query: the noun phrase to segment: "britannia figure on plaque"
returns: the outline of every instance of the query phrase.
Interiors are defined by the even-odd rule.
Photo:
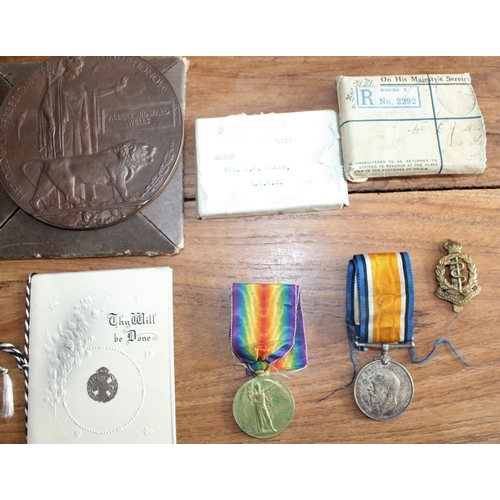
[[[0,174],[1,183],[18,206],[38,220],[56,227],[75,229],[105,227],[130,217],[155,198],[170,180],[179,161],[183,140],[183,122],[179,101],[171,85],[161,72],[139,57],[55,56],[29,71],[13,90],[6,105],[0,108],[8,131],[8,163]]]
[[[43,66],[47,84],[40,103],[38,132],[40,160],[53,160],[33,168],[34,161],[25,163],[21,168],[24,174],[35,185],[35,193],[29,203],[37,211],[51,207],[61,208],[67,200],[72,206],[100,205],[100,201],[96,194],[96,184],[110,184],[113,188],[114,198],[122,202],[126,195],[125,180],[113,175],[111,180],[101,173],[96,174],[91,170],[99,167],[102,163],[99,157],[97,132],[97,102],[99,98],[121,92],[127,85],[128,77],[124,77],[115,85],[105,88],[91,88],[80,78],[84,65],[84,58],[80,56],[60,57],[57,68],[48,62]],[[74,164],[77,157],[79,166],[79,173],[65,171],[75,169]],[[66,159],[63,163],[57,159]]]
[[[57,70],[54,73],[48,62],[45,67],[47,86],[41,102],[39,121],[39,149],[41,157],[47,159],[68,156],[75,156],[92,153],[90,118],[91,114],[89,90],[87,86],[79,77],[82,71],[84,63],[83,57],[77,56],[61,57]]]
[[[60,58],[56,71],[47,61],[45,66],[46,80],[46,89],[41,102],[39,117],[39,149],[41,158],[46,159],[87,155],[97,152],[97,138],[96,134],[97,118],[96,114],[97,100],[102,97],[115,93],[121,93],[127,85],[128,77],[123,77],[117,84],[107,88],[95,89],[89,89],[87,85],[80,77],[84,64],[84,58],[80,56],[69,56]]]

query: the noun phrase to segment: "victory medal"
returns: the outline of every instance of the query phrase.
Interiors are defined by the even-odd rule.
[[[300,291],[298,285],[232,284],[232,313],[230,339],[233,352],[246,367],[247,374],[254,376],[242,385],[235,396],[233,404],[233,415],[238,426],[247,434],[256,438],[271,438],[283,432],[293,419],[295,403],[290,390],[270,373],[286,370],[298,370],[304,368],[307,364],[305,336],[300,299]]]
[[[276,436],[286,429],[293,418],[295,405],[292,393],[283,383],[267,375],[267,369],[257,371],[254,377],[244,383],[236,393],[233,404],[233,414],[237,424],[244,432],[253,437],[260,438],[267,438]]]

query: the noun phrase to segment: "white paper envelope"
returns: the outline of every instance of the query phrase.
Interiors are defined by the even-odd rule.
[[[343,177],[338,126],[338,117],[333,110],[256,115],[250,116],[242,115],[196,120],[197,201],[199,217],[212,217],[329,209],[339,209],[348,202],[347,186]]]

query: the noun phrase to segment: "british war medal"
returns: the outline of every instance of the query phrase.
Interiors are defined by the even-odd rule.
[[[346,292],[346,320],[352,343],[359,350],[378,348],[382,349],[382,355],[361,369],[354,380],[354,394],[357,405],[364,414],[373,419],[382,421],[394,419],[404,413],[412,401],[414,388],[412,378],[406,369],[387,355],[390,348],[411,348],[413,344],[413,282],[409,254],[402,252],[398,253],[370,254],[355,255],[349,263]]]

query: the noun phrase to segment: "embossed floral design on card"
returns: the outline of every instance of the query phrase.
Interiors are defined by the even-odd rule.
[[[171,268],[150,268],[49,274],[34,274],[31,279],[29,316],[29,353],[30,361],[28,411],[28,443],[175,443],[175,408],[173,352],[172,277]],[[137,296],[143,298],[138,304]]]

